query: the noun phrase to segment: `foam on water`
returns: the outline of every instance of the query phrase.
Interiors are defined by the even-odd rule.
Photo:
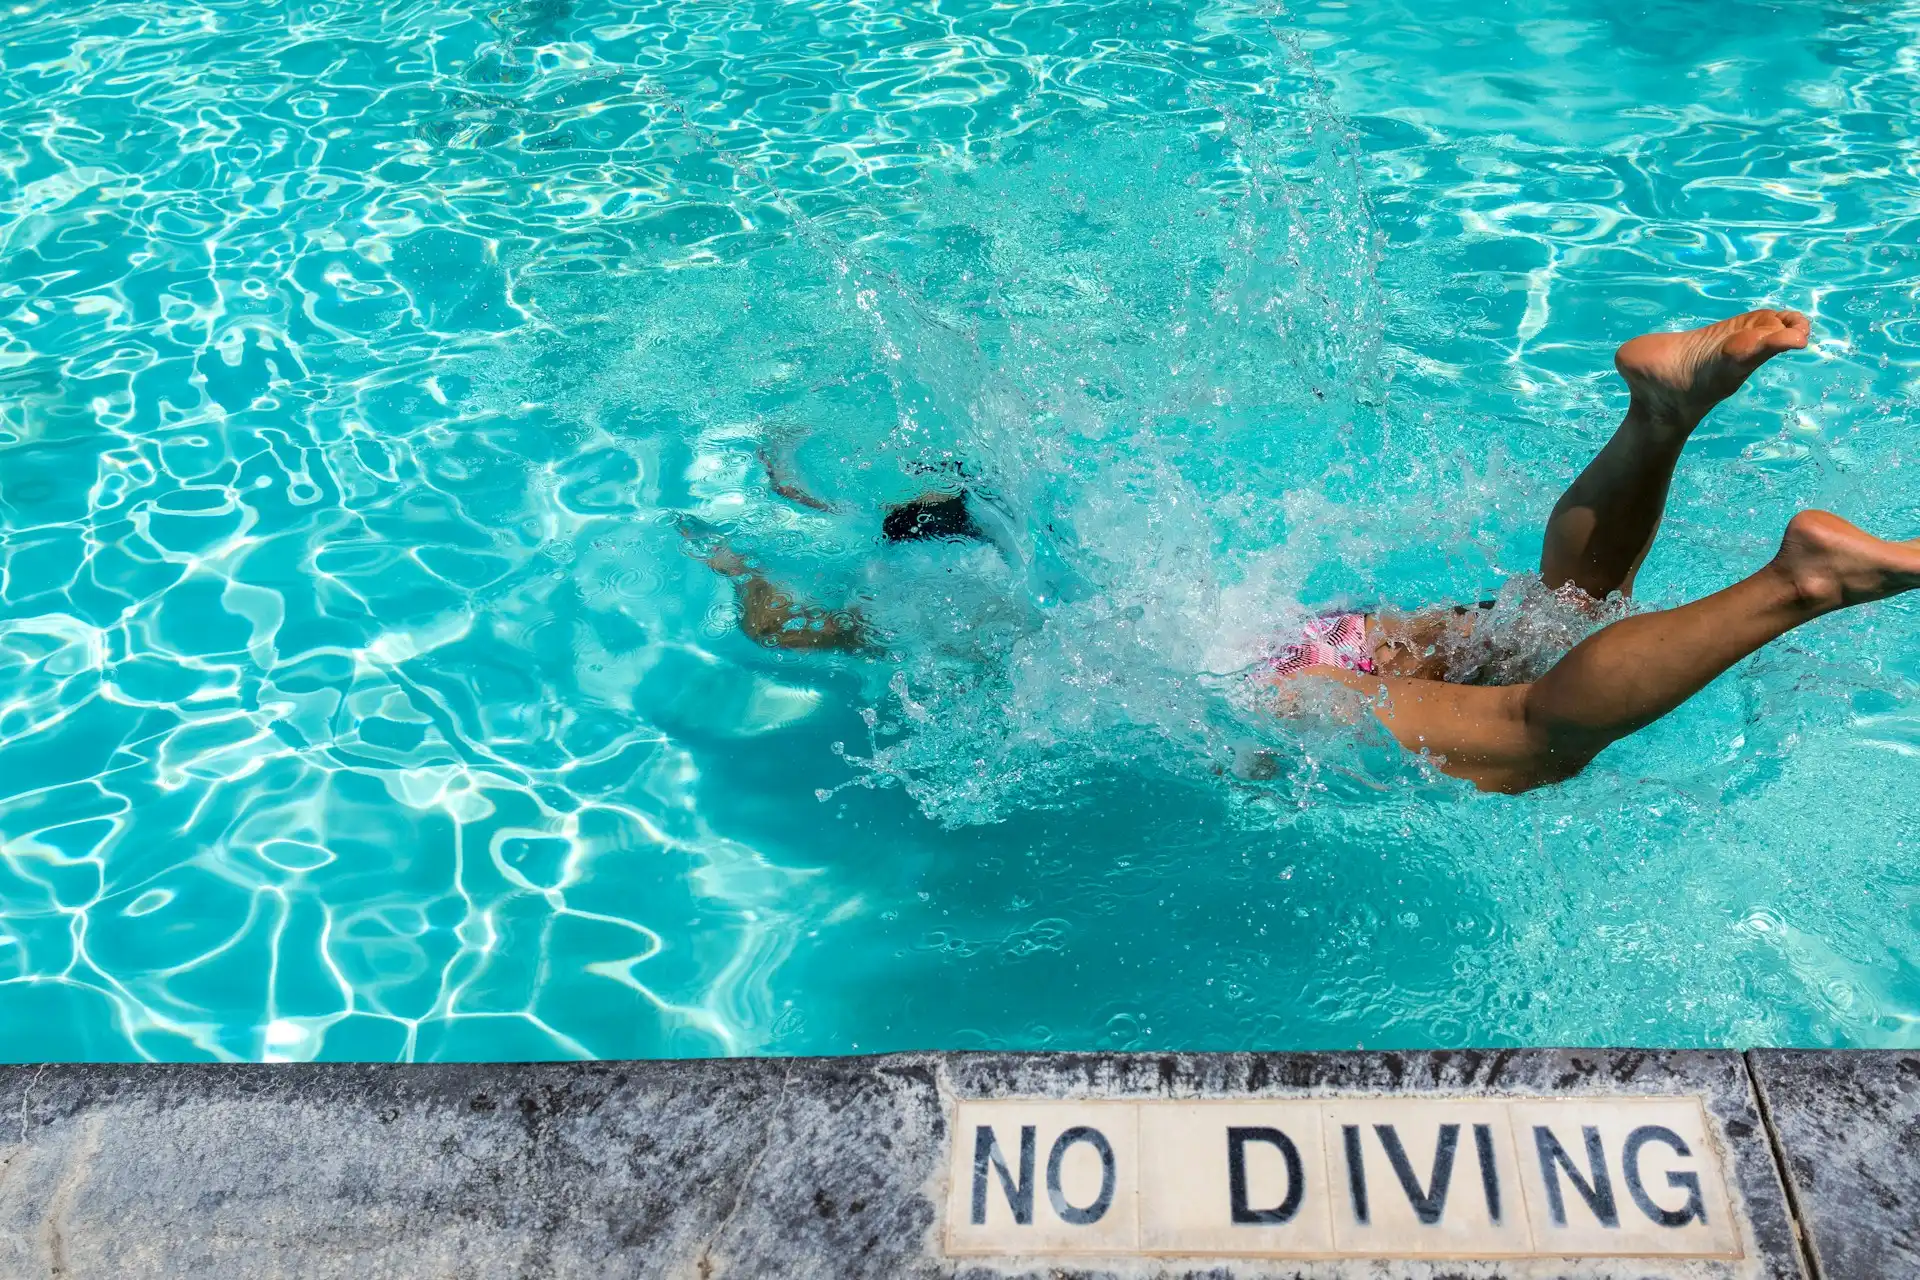
[[[1512,15],[1475,4],[819,5],[156,3],[19,4],[0,50],[0,1047],[8,1057],[516,1057],[998,1046],[1217,1047],[1490,1043],[1913,1043],[1919,986],[1910,801],[1920,763],[1920,613],[1909,600],[1822,621],[1752,660],[1570,785],[1520,798],[1482,797],[1399,751],[1344,694],[1276,719],[1231,674],[1313,609],[1497,599],[1498,660],[1537,669],[1585,628],[1529,580],[1545,511],[1618,418],[1607,355],[1630,333],[1774,302],[1814,313],[1816,349],[1768,371],[1697,436],[1640,591],[1648,606],[1696,596],[1760,562],[1795,507],[1824,504],[1878,531],[1920,532],[1909,474],[1919,436],[1915,6],[1800,0],[1703,28],[1680,2],[1635,15],[1579,0]],[[731,591],[685,551],[689,516],[824,602],[860,601],[890,640],[884,661],[767,654],[736,635]],[[878,510],[919,490],[955,462],[1003,524],[1000,551],[879,546]],[[839,511],[817,512],[774,495],[757,455],[773,449]]]

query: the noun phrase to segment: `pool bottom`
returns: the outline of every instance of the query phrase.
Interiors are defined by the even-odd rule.
[[[1920,1124],[1920,1105],[1898,1085],[1920,1065],[1915,1055],[1867,1052],[1517,1050],[1395,1053],[1128,1055],[912,1054],[844,1059],[752,1059],[500,1065],[51,1065],[0,1070],[0,1111],[21,1117],[0,1244],[7,1275],[404,1275],[943,1276],[1084,1275],[1360,1276],[1395,1256],[1394,1275],[1786,1277],[1808,1274],[1801,1237],[1828,1279],[1909,1274],[1919,1259],[1904,1235],[1920,1173],[1913,1146],[1875,1140]],[[1224,1105],[1238,1111],[1357,1108],[1380,1123],[1337,1126],[1367,1142],[1398,1124],[1412,1158],[1398,1178],[1373,1179],[1374,1217],[1437,1198],[1440,1230],[1484,1200],[1486,1175],[1473,1172],[1479,1135],[1461,1139],[1451,1166],[1421,1147],[1409,1107],[1561,1108],[1572,1150],[1561,1160],[1536,1138],[1521,1154],[1557,1171],[1558,1208],[1511,1188],[1504,1212],[1546,1232],[1558,1216],[1621,1232],[1621,1254],[1409,1257],[1402,1253],[1185,1257],[1136,1250],[963,1254],[955,1249],[953,1180],[980,1179],[989,1216],[1003,1222],[1023,1195],[1034,1225],[1092,1212],[1084,1125],[1042,1144],[1003,1124],[1008,1151],[990,1150],[951,1122],[964,1108],[1005,1107],[1011,1097],[1058,1109],[1108,1108],[1176,1118]],[[1622,1148],[1614,1126],[1632,1111],[1695,1105],[1711,1135],[1684,1154],[1706,1173],[1704,1211],[1737,1239],[1737,1256],[1657,1256],[1644,1243],[1661,1213],[1681,1218],[1692,1204],[1679,1135],[1639,1124]],[[1335,1157],[1296,1166],[1296,1217],[1343,1208],[1354,1191]],[[1272,1230],[1274,1168],[1248,1156],[1237,1195],[1258,1200],[1248,1231]],[[1101,1214],[1153,1211],[1144,1193],[1111,1197]],[[1275,1130],[1247,1125],[1240,1145],[1273,1144]]]

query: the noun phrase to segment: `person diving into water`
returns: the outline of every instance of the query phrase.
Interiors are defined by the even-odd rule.
[[[1882,541],[1830,513],[1808,509],[1790,519],[1776,554],[1756,572],[1713,594],[1679,607],[1621,618],[1586,637],[1537,680],[1500,684],[1465,683],[1451,677],[1440,641],[1471,626],[1469,609],[1324,614],[1280,642],[1247,676],[1276,688],[1282,715],[1295,680],[1332,680],[1372,698],[1372,712],[1405,749],[1429,754],[1439,769],[1487,791],[1517,793],[1573,778],[1610,745],[1670,713],[1737,662],[1795,628],[1834,611],[1884,599],[1920,586],[1920,541]],[[1692,430],[1769,358],[1808,346],[1809,320],[1796,310],[1757,310],[1694,330],[1638,336],[1618,349],[1614,362],[1631,395],[1625,417],[1613,436],[1558,500],[1545,528],[1540,573],[1549,589],[1576,589],[1597,603],[1615,592],[1628,595],[1658,531],[1675,467]],[[705,560],[736,585],[744,632],[761,643],[786,649],[874,651],[879,643],[872,625],[858,609],[826,610],[795,600],[721,542]],[[964,488],[925,496],[886,512],[887,539],[983,538]]]

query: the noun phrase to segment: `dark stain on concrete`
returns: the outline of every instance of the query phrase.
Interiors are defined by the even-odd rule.
[[[1762,1091],[1812,1255],[1822,1280],[1892,1280],[1920,1276],[1920,1054],[1896,1051],[1837,1052],[1754,1050],[1748,1055],[1755,1083]]]

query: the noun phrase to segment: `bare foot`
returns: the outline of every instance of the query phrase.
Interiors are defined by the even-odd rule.
[[[1878,600],[1920,587],[1920,541],[1890,542],[1872,536],[1836,516],[1822,511],[1803,511],[1791,520],[1773,565],[1789,577],[1802,604],[1816,614]]]
[[[1777,353],[1805,348],[1811,327],[1805,314],[1788,310],[1755,310],[1711,325],[1676,333],[1642,335],[1619,347],[1614,364],[1630,387],[1633,405],[1657,423],[1691,431],[1714,406],[1737,390],[1751,373]]]

